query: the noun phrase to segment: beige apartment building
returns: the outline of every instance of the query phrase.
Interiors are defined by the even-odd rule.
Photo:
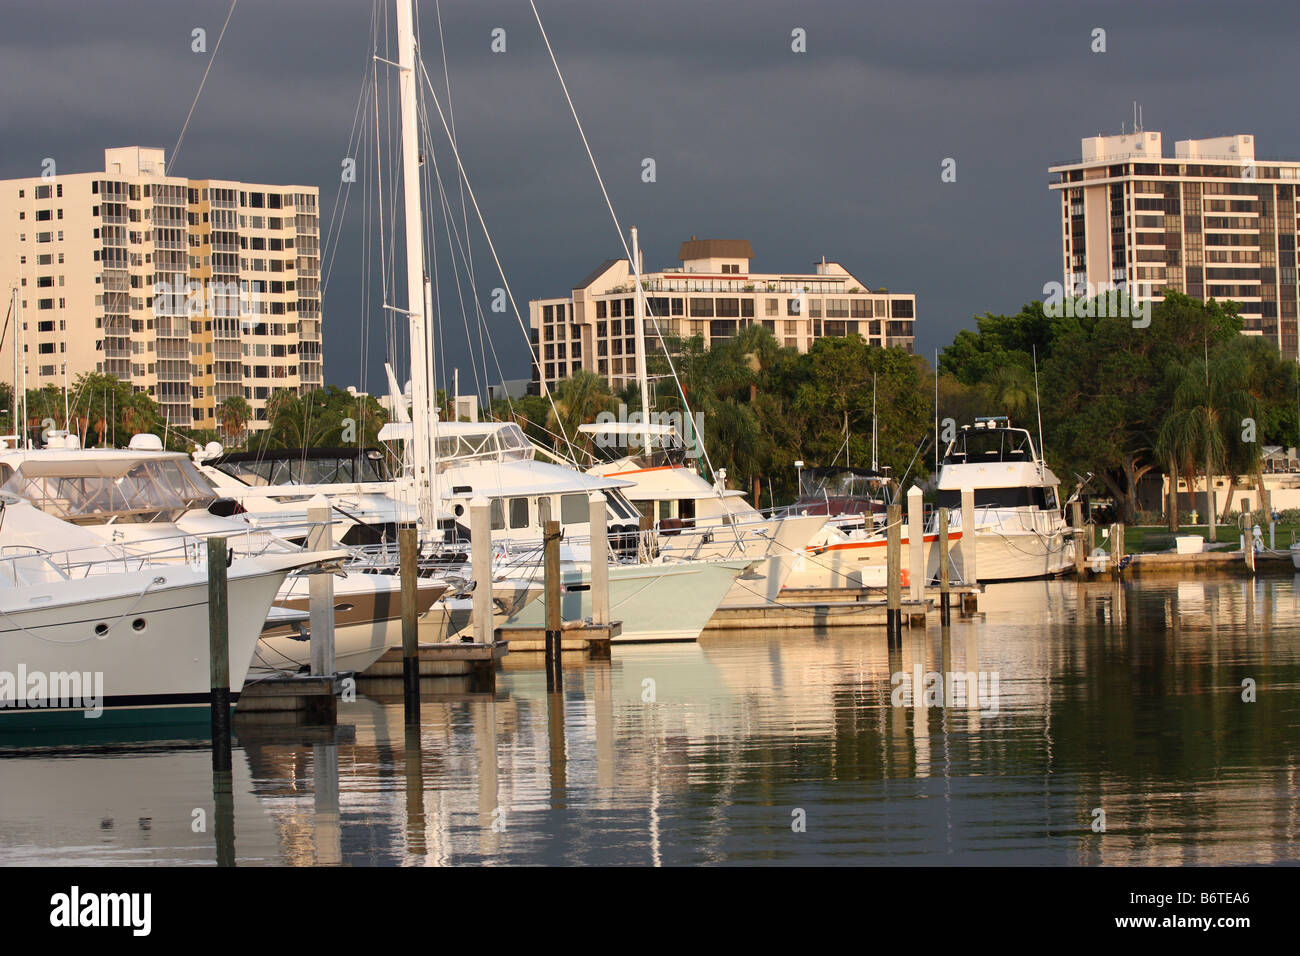
[[[17,342],[28,389],[72,381],[84,371],[112,374],[154,397],[173,426],[216,429],[215,407],[228,396],[244,396],[255,413],[250,428],[264,428],[266,401],[276,389],[308,390],[323,386],[318,188],[305,186],[258,184],[167,176],[163,149],[130,147],[106,149],[103,171],[0,181],[0,279],[8,306],[12,288],[20,292],[22,326],[8,335],[0,352],[0,380],[13,378],[13,347]]]
[[[749,240],[692,239],[681,244],[678,266],[641,274],[646,292],[646,336],[648,352],[659,350],[658,334],[685,339],[701,335],[706,347],[735,335],[744,326],[761,323],[783,344],[806,352],[815,338],[856,334],[881,347],[896,346],[912,351],[914,341],[915,295],[873,290],[836,262],[821,261],[811,273],[751,273],[753,251]],[[533,347],[540,363],[533,368],[531,391],[548,389],[580,368],[605,376],[616,390],[636,380],[636,362],[634,273],[628,259],[607,259],[577,284],[569,297],[530,300],[529,314]]]
[[[1298,233],[1296,189],[1300,182],[1300,161],[1256,160],[1254,135],[1238,135],[1176,142],[1173,157],[1163,156],[1160,132],[1142,132],[1082,139],[1081,160],[1052,165],[1050,188],[1061,195],[1064,290],[1076,296],[1121,286],[1136,291],[1138,299],[1158,299],[1166,287],[1202,299],[1232,300],[1239,303],[1247,334],[1269,336],[1290,359],[1297,356],[1297,306],[1296,242]]]

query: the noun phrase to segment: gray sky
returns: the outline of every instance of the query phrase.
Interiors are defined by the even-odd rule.
[[[1131,125],[1132,100],[1142,103],[1146,129],[1163,132],[1167,154],[1177,139],[1253,132],[1260,158],[1300,158],[1300,130],[1294,120],[1300,6],[1293,1],[1056,3],[1039,0],[912,0],[890,3],[817,0],[536,0],[623,225],[638,225],[650,269],[672,264],[679,243],[690,236],[751,239],[757,272],[804,270],[822,256],[840,261],[870,285],[918,294],[917,349],[929,354],[984,311],[1013,311],[1059,277],[1059,211],[1048,186],[1048,164],[1078,156],[1080,138]],[[620,246],[526,0],[444,0],[441,10],[461,153],[517,300],[561,294]],[[0,86],[4,91],[0,178],[35,175],[48,155],[67,173],[101,168],[104,146],[153,145],[172,150],[209,57],[191,51],[191,30],[204,27],[211,51],[229,7],[227,0],[78,0],[0,4]],[[363,76],[369,74],[371,4],[363,0],[240,0],[172,171],[179,175],[319,185],[324,223],[332,210]],[[378,275],[364,275],[360,185],[352,195],[325,301],[325,376],[329,384],[361,383],[361,303],[379,301]],[[490,315],[490,333],[506,377],[527,376],[526,344],[512,316]],[[462,366],[462,387],[472,383],[464,326],[452,292],[443,301],[445,358]],[[421,0],[424,61],[437,83],[442,73],[433,0]],[[383,391],[384,324],[374,319],[364,385]],[[477,230],[474,249],[481,297],[500,284]],[[656,160],[657,182],[640,181],[644,157]],[[807,53],[791,52],[793,29],[806,30]],[[491,32],[506,30],[506,53],[490,52]],[[957,162],[957,182],[940,182],[945,157]],[[1091,52],[1093,28],[1106,30],[1106,53]]]

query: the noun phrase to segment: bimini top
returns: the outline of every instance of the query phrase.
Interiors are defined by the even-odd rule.
[[[436,453],[440,471],[452,463],[475,460],[521,461],[534,458],[535,450],[520,427],[512,422],[436,422],[431,425],[431,431],[436,437]],[[409,422],[389,422],[381,428],[379,435],[381,441],[409,441],[413,436],[413,425]]]
[[[218,496],[208,480],[183,453],[109,449],[67,450],[5,450],[0,456],[0,491],[23,497],[48,514],[79,524],[98,524],[110,522],[172,522],[191,509],[206,509]]]

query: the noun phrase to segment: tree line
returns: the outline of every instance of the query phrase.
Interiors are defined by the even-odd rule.
[[[700,337],[668,342],[675,377],[662,351],[648,356],[655,410],[703,412],[705,446],[713,469],[726,468],[729,485],[747,490],[755,503],[788,502],[797,493],[795,463],[870,465],[874,389],[878,463],[897,477],[907,473],[923,481],[932,471],[937,399],[938,418],[962,425],[981,415],[1004,415],[1035,433],[1040,404],[1046,459],[1071,493],[1079,476],[1093,475],[1089,491],[1113,498],[1125,522],[1137,521],[1140,480],[1155,472],[1190,481],[1199,476],[1229,478],[1224,517],[1232,508],[1238,476],[1253,476],[1263,499],[1262,454],[1264,444],[1300,445],[1300,392],[1295,363],[1282,357],[1273,340],[1242,333],[1243,321],[1232,303],[1205,302],[1168,290],[1142,321],[1094,306],[1065,311],[1031,301],[1013,315],[984,314],[940,353],[938,374],[925,358],[898,348],[875,348],[858,336],[816,339],[806,353],[779,344],[762,325],[751,325],[706,350]],[[633,412],[640,406],[635,385],[616,392],[596,373],[580,371],[556,385],[550,399],[536,396],[493,404],[494,415],[517,420],[537,443],[561,449],[564,435],[586,456],[609,455],[576,429],[622,403]],[[1166,508],[1171,529],[1178,526],[1176,479]]]

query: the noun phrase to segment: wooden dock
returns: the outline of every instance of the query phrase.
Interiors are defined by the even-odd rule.
[[[349,673],[319,676],[298,674],[282,675],[252,680],[245,683],[236,706],[236,715],[305,713],[308,723],[334,723],[337,711],[337,695],[341,692],[343,680],[354,675]]]
[[[1146,575],[1151,574],[1212,574],[1223,573],[1248,575],[1252,573],[1241,550],[1214,550],[1188,554],[1169,552],[1145,552],[1128,555],[1128,561],[1120,574]],[[1265,552],[1255,554],[1255,572],[1295,571],[1289,552]],[[1112,577],[1117,574],[1115,564],[1108,555],[1105,571],[1093,571],[1090,559],[1084,571],[1088,577]]]
[[[719,608],[704,631],[746,629],[854,627],[882,627],[887,625],[887,601],[881,588],[828,587],[784,589],[775,602]],[[901,601],[903,619],[911,626],[924,626],[930,611],[939,609],[942,598],[941,589],[936,586],[927,586],[922,601]],[[979,594],[984,591],[983,585],[955,585],[950,588],[950,606],[958,606],[964,614],[976,610]]]
[[[437,643],[422,643],[418,645],[419,677],[461,676],[492,668],[508,653],[515,649],[511,643],[503,641],[488,644],[456,641]],[[390,647],[376,662],[360,675],[361,680],[403,678],[403,655],[401,647]]]
[[[588,652],[594,657],[608,656],[612,640],[621,634],[621,621],[616,621],[608,625],[596,625],[577,622],[566,624],[561,630],[561,652]],[[499,640],[508,641],[513,652],[521,653],[546,652],[545,638],[547,629],[543,626],[501,626],[495,632]]]

